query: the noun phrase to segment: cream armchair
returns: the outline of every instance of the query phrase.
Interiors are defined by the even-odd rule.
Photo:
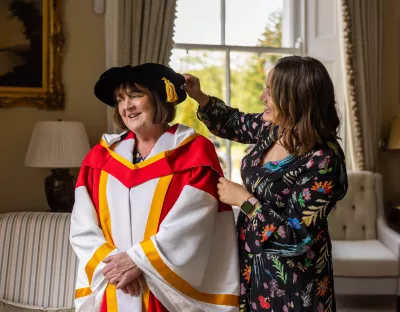
[[[330,214],[328,219],[330,233],[332,241],[332,251],[335,282],[335,290],[338,295],[400,295],[399,279],[400,235],[389,227],[384,216],[382,180],[380,175],[365,171],[348,173],[349,185],[348,192],[344,199],[340,201]]]

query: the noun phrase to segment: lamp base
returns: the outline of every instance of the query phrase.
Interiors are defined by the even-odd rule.
[[[71,212],[74,204],[75,196],[74,197],[76,178],[69,174],[69,169],[65,168],[58,168],[56,169],[51,169],[52,174],[45,179],[45,191],[48,204],[52,212]]]

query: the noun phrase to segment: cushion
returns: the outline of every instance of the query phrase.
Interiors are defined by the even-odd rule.
[[[0,312],[40,312],[44,311],[51,312],[74,312],[74,309],[68,308],[42,308],[29,305],[24,305],[7,301],[1,300],[0,301]]]
[[[377,238],[376,233],[376,220],[378,204],[378,200],[376,190],[376,178],[373,172],[360,171],[362,172],[348,172],[348,191],[345,197],[337,203],[328,216],[329,231],[331,239],[336,240],[374,240]]]
[[[332,252],[333,260],[334,276],[349,277],[394,277],[399,275],[399,261],[393,253],[385,247],[382,243],[377,240],[365,240],[363,241],[332,241]]]

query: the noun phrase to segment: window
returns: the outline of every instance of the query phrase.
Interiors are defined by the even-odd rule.
[[[203,91],[208,94],[221,98],[228,105],[239,108],[242,112],[262,112],[263,105],[259,98],[265,84],[265,79],[267,72],[277,59],[287,55],[302,54],[301,33],[304,28],[301,23],[302,17],[301,1],[295,0],[276,0],[272,1],[264,0],[177,0],[177,16],[175,22],[174,46],[171,57],[170,66],[178,72],[183,73],[188,72],[200,78]],[[197,103],[189,98],[178,106],[177,121],[190,126],[213,141],[226,177],[241,184],[240,169],[240,162],[249,146],[214,137],[196,117]]]

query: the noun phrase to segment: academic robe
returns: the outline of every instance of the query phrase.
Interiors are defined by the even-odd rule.
[[[159,139],[145,161],[137,164],[132,163],[136,136],[131,132],[103,136],[101,142],[92,149],[83,162],[77,182],[75,194],[75,203],[71,219],[70,242],[80,262],[77,278],[75,301],[76,312],[97,311],[105,312],[144,311],[154,312],[165,311],[239,311],[239,273],[237,239],[232,208],[218,201],[217,187],[218,179],[222,173],[213,144],[190,128],[177,124],[168,129]],[[148,288],[141,296],[136,297],[125,294],[106,281],[102,272],[105,266],[102,259],[125,251],[143,272]]]

